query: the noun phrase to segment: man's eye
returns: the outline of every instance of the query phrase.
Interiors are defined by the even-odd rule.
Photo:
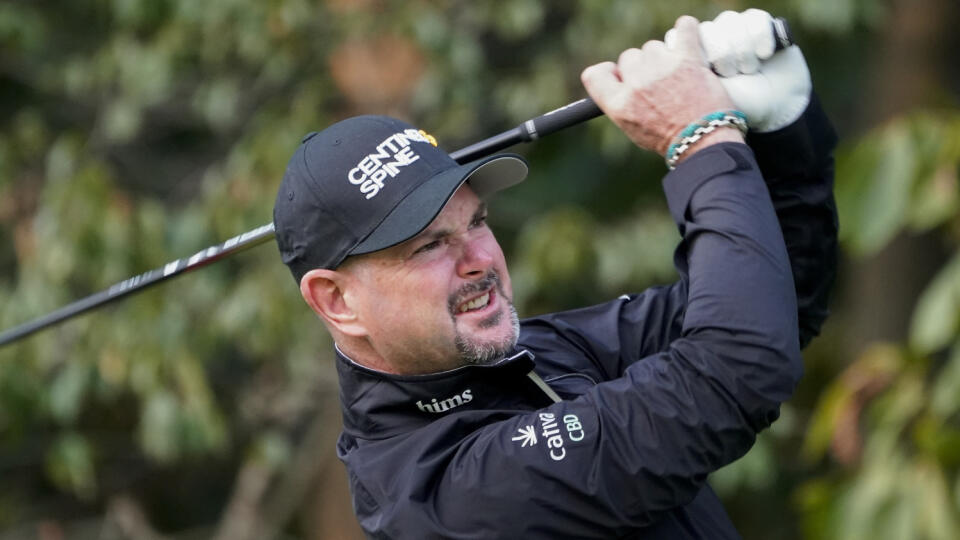
[[[424,252],[432,250],[440,246],[440,241],[432,241],[422,246],[415,251],[414,254],[418,254]]]
[[[485,213],[484,215],[478,216],[475,218],[471,225],[474,227],[481,226],[479,225],[484,225],[487,219],[487,215]]]

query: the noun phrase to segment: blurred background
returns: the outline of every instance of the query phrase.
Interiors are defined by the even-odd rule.
[[[192,0],[3,0],[0,4],[0,329],[6,329],[125,279],[269,222],[275,192],[287,160],[303,134],[359,112],[396,115],[430,131],[448,151],[456,149],[585,95],[578,81],[581,69],[662,34],[681,13],[709,20],[725,9],[760,7],[788,19],[809,63],[815,86],[840,135],[836,189],[842,228],[842,266],[827,325],[806,353],[807,376],[779,420],[746,457],[715,474],[711,481],[746,539],[960,539],[960,283],[958,173],[960,166],[959,6],[955,0],[585,1]],[[334,445],[340,421],[330,343],[269,243],[0,350],[0,539],[360,538]],[[635,150],[607,119],[598,119],[518,149],[534,164],[529,180],[495,200],[491,221],[511,264],[521,316],[575,307],[674,279],[670,256],[678,237],[660,193],[661,158]]]

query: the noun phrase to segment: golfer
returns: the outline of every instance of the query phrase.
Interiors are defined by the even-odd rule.
[[[701,27],[693,17],[681,17],[666,39],[625,51],[617,60],[588,67],[581,77],[589,95],[638,147],[662,154],[672,169],[662,181],[666,199],[682,237],[674,258],[680,281],[595,306],[518,321],[505,257],[486,222],[489,195],[524,180],[528,166],[518,155],[498,155],[460,166],[440,149],[429,133],[395,119],[373,116],[351,118],[305,138],[290,160],[273,213],[279,248],[306,301],[335,339],[344,428],[336,450],[348,469],[354,507],[362,527],[370,538],[578,538],[737,538],[738,534],[706,480],[710,473],[744,455],[790,396],[802,373],[800,347],[816,334],[826,314],[826,295],[834,275],[836,219],[831,192],[833,131],[811,95],[808,70],[796,46],[773,55],[767,13],[727,13]]]

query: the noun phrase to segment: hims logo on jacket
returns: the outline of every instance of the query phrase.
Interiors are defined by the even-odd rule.
[[[434,413],[442,413],[470,402],[473,398],[471,389],[466,389],[461,393],[439,401],[434,397],[429,404],[418,400],[416,405],[420,411]]]
[[[366,194],[366,199],[373,199],[384,186],[384,179],[397,177],[400,168],[408,165],[418,160],[420,156],[410,146],[411,142],[425,142],[437,147],[437,141],[433,136],[422,130],[407,129],[402,132],[395,133],[376,146],[376,152],[365,156],[357,165],[348,172],[347,177],[350,183],[359,187],[361,193]]]

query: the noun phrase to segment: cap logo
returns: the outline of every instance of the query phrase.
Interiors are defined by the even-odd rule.
[[[423,142],[436,146],[436,139],[421,130],[407,129],[389,136],[375,147],[375,153],[371,153],[366,156],[353,168],[347,174],[347,178],[350,183],[359,187],[361,193],[366,195],[366,199],[373,199],[384,186],[384,180],[395,177],[400,173],[400,168],[411,164],[420,158],[410,145],[411,142]]]
[[[438,143],[435,137],[432,135],[423,130],[419,130],[419,133],[431,144],[435,147],[437,147]]]

